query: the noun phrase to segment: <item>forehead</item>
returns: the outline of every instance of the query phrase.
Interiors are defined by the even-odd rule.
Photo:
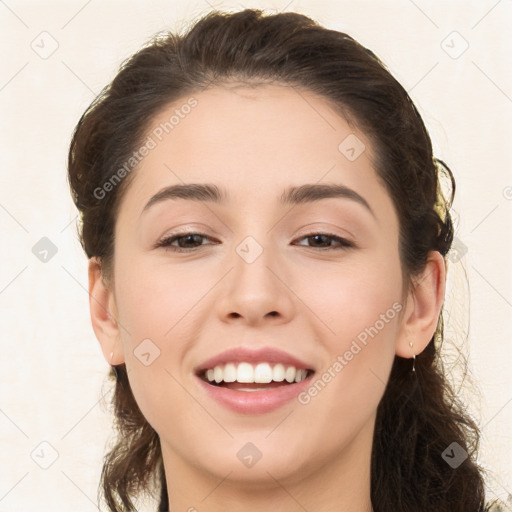
[[[252,88],[245,84],[231,83],[186,96],[169,105],[154,117],[147,130],[146,139],[152,146],[136,168],[133,184],[127,190],[127,199],[136,210],[141,211],[147,199],[164,186],[180,183],[214,183],[227,190],[232,200],[246,203],[248,195],[261,204],[268,199],[278,201],[283,190],[291,185],[328,182],[340,183],[366,196],[387,195],[374,170],[371,144],[366,136],[348,123],[326,100],[311,92],[286,85],[260,85]]]

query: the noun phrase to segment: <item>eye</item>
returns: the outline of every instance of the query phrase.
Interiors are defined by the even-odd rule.
[[[343,238],[333,234],[325,233],[313,233],[303,237],[297,240],[309,240],[307,241],[314,244],[306,246],[308,247],[317,248],[321,250],[337,250],[351,248],[356,246],[353,243]],[[338,245],[330,245],[334,241]],[[297,244],[300,245],[305,245],[303,244]]]
[[[190,252],[202,245],[211,245],[209,244],[204,244],[201,242],[205,239],[213,240],[205,235],[200,233],[185,232],[173,234],[163,239],[157,243],[155,247],[163,247],[167,250],[179,252]]]
[[[162,247],[166,250],[178,252],[191,252],[203,245],[210,245],[212,244],[202,243],[205,239],[214,240],[204,234],[191,232],[175,233],[164,238],[155,245],[155,248]],[[313,233],[297,239],[300,240],[307,240],[310,245],[305,246],[323,250],[338,250],[356,247],[353,243],[343,238],[333,234],[325,233]],[[305,245],[300,243],[296,245]],[[333,246],[332,242],[336,243]]]

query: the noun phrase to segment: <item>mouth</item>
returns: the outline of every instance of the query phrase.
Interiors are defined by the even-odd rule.
[[[301,392],[311,385],[314,370],[289,364],[277,363],[240,361],[242,362],[230,362],[205,368],[196,372],[196,377],[200,387],[204,393],[205,397],[221,407],[237,414],[250,415],[269,413],[293,402]]]
[[[287,352],[275,347],[261,347],[242,345],[227,350],[205,361],[194,369],[196,379],[207,400],[211,400],[222,407],[236,413],[249,415],[269,412],[277,409],[292,401],[302,391],[308,387],[315,372],[313,366]]]

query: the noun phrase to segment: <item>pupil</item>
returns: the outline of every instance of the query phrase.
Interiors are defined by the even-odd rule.
[[[178,245],[182,246],[190,244],[194,244],[194,242],[200,243],[200,236],[195,234],[190,234],[192,235],[187,235],[181,238],[180,241],[181,243]]]
[[[316,244],[317,242],[322,245],[322,241],[325,245],[326,239],[325,241],[326,235],[315,235],[312,237]]]

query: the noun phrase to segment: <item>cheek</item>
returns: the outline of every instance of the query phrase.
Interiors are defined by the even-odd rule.
[[[323,304],[323,311],[335,335],[323,336],[327,358],[323,367],[314,377],[310,387],[297,398],[304,407],[304,413],[329,432],[327,443],[334,449],[340,442],[347,444],[374,415],[385,390],[395,355],[395,342],[399,327],[399,315],[403,308],[400,300],[401,280],[379,278],[375,281],[369,272],[364,278],[346,279],[341,286],[324,286],[325,295],[318,299],[318,309]]]
[[[179,372],[187,346],[183,330],[188,328],[187,334],[193,338],[193,330],[187,322],[188,318],[187,313],[204,293],[191,282],[194,276],[166,270],[156,265],[143,265],[144,261],[130,258],[129,262],[120,260],[116,269],[118,277],[115,282],[118,306],[119,320],[122,325],[121,338],[130,385],[137,404],[147,421],[159,432],[169,423],[169,417],[193,417],[189,396],[183,391],[182,378]],[[175,435],[183,428],[182,422],[170,422]]]
[[[317,376],[321,381],[312,395],[322,390],[323,399],[331,402],[340,412],[367,408],[367,412],[376,407],[384,390],[395,355],[395,344],[400,325],[400,313],[403,309],[401,268],[395,257],[391,254],[389,258],[359,259],[356,264],[339,267],[339,272],[324,273],[316,271],[314,283],[303,288],[301,297],[307,297],[307,304],[320,320],[317,335],[322,341],[327,357],[323,371]]]
[[[180,372],[184,357],[189,347],[189,341],[197,338],[201,323],[194,321],[196,312],[194,308],[211,287],[211,275],[202,274],[190,266],[184,271],[185,265],[180,269],[163,264],[148,264],[143,257],[117,260],[115,284],[121,335],[125,360],[133,393],[141,410],[150,423],[154,426],[158,423],[158,412],[168,408],[171,396],[173,413],[185,413],[190,404],[179,383],[182,379]]]
[[[199,302],[211,286],[211,281],[191,266],[184,266],[172,268],[163,264],[148,265],[141,257],[139,264],[132,260],[129,268],[125,268],[121,261],[118,268],[120,279],[116,280],[116,290],[118,304],[119,318],[131,333],[163,340],[189,311]]]
[[[398,254],[390,253],[381,255],[368,254],[360,257],[356,255],[336,266],[317,263],[307,274],[309,279],[302,279],[298,294],[305,303],[332,335],[325,337],[333,349],[343,349],[347,341],[353,339],[376,324],[379,331],[386,329],[385,337],[389,337],[389,324],[395,319],[398,307],[392,305],[401,301],[402,287],[401,269],[398,260]],[[313,280],[308,276],[314,276]]]

